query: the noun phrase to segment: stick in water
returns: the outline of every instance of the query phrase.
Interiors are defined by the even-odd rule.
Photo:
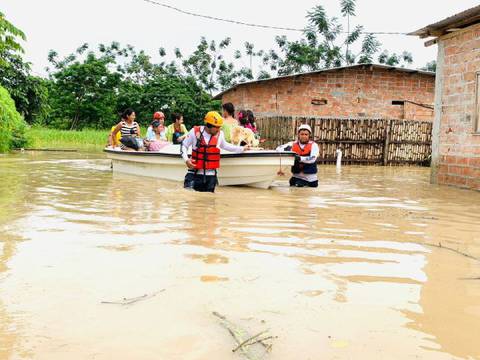
[[[139,301],[145,300],[151,298],[164,291],[166,290],[164,289],[160,290],[151,294],[145,294],[141,296],[130,298],[123,298],[122,300],[118,301],[103,301],[100,303],[105,304],[128,305],[129,305]]]

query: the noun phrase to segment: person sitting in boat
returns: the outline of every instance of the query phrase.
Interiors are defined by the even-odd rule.
[[[116,125],[112,126],[112,127],[108,137],[108,146],[112,148],[116,148],[120,146],[121,133],[119,132],[117,132],[115,137],[112,136],[112,134],[115,129]]]
[[[240,153],[250,148],[247,146],[236,146],[229,143],[225,140],[223,131],[220,129],[224,122],[224,120],[218,112],[212,111],[207,113],[204,119],[205,126],[195,126],[188,134],[181,147],[182,156],[188,168],[193,171],[191,183],[195,191],[204,192],[214,192],[217,182],[217,170],[220,166],[220,148],[230,152]],[[192,149],[192,155],[190,160],[187,153],[190,146]],[[189,183],[186,178],[185,184]]]
[[[164,147],[170,144],[163,135],[164,135],[164,128],[158,120],[153,121],[151,126],[152,128],[152,134],[148,135],[144,140],[145,148],[149,151],[160,151]]]
[[[257,133],[257,130],[255,122],[255,118],[253,112],[250,110],[241,110],[238,114],[238,118],[240,125],[251,130],[253,131],[251,132]]]
[[[154,113],[152,122],[150,126],[148,127],[146,135],[146,139],[150,141],[159,140],[167,140],[166,134],[166,130],[164,125],[165,117],[164,113],[160,111],[158,111]],[[158,123],[157,129],[155,130],[154,131],[153,125],[154,123]]]
[[[256,124],[255,117],[253,111],[249,110],[247,110],[247,116],[249,123],[247,124],[247,128],[250,128],[253,132],[257,134],[258,132]]]
[[[237,145],[245,145],[247,144],[253,147],[258,147],[259,143],[259,138],[255,132],[256,128],[251,126],[249,119],[249,111],[242,110],[237,115],[239,125],[231,127],[231,137],[230,142]],[[254,119],[253,112],[250,112],[252,119]]]
[[[234,115],[235,113],[235,108],[233,104],[231,103],[226,103],[222,105],[222,113],[224,121],[221,129],[224,134],[225,139],[227,142],[231,142],[231,130],[233,126],[237,126],[239,124]]]
[[[187,137],[188,131],[186,127],[183,123],[183,114],[176,113],[172,115],[174,122],[167,127],[166,134],[167,139],[169,142],[173,142],[173,144],[179,144]]]
[[[128,108],[122,113],[121,117],[121,121],[116,125],[111,134],[111,139],[114,146],[119,145],[116,144],[117,138],[117,133],[121,134],[120,142],[120,146],[122,150],[133,151],[137,151],[143,149],[143,142],[140,138],[140,129],[139,124],[135,121],[136,115],[132,108]]]
[[[301,187],[318,187],[318,180],[317,173],[318,171],[316,162],[319,155],[319,149],[317,144],[310,139],[312,132],[311,127],[307,124],[302,124],[298,129],[298,140],[278,147],[277,151],[292,151],[297,154],[294,165],[291,170],[293,175],[290,179],[290,186]]]

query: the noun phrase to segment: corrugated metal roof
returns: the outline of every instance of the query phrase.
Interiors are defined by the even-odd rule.
[[[423,28],[408,34],[410,35],[419,36],[423,38],[431,36],[441,36],[453,30],[460,29],[480,22],[480,5],[479,5],[452,16],[440,21],[429,25]]]
[[[300,76],[326,72],[332,72],[347,69],[363,67],[365,68],[388,69],[388,70],[404,72],[411,73],[417,73],[431,76],[435,76],[435,72],[404,68],[385,65],[375,64],[357,64],[353,65],[333,68],[325,69],[309,72],[299,73],[272,78],[266,79],[256,80],[237,84],[230,88],[221,92],[214,97],[215,101],[221,99],[224,94],[241,86],[257,83],[277,80],[292,77],[296,77]]]

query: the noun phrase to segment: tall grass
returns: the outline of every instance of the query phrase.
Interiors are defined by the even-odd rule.
[[[29,147],[37,149],[43,148],[54,149],[74,149],[86,151],[101,151],[106,146],[108,135],[110,130],[83,130],[79,131],[69,130],[61,130],[45,128],[33,127],[28,131],[29,143]]]

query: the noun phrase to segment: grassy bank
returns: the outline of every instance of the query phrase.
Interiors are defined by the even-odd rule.
[[[37,128],[33,127],[28,131],[29,143],[29,148],[69,149],[74,149],[86,151],[100,151],[106,146],[109,130],[83,130],[79,131],[67,130],[60,130],[44,128]]]

